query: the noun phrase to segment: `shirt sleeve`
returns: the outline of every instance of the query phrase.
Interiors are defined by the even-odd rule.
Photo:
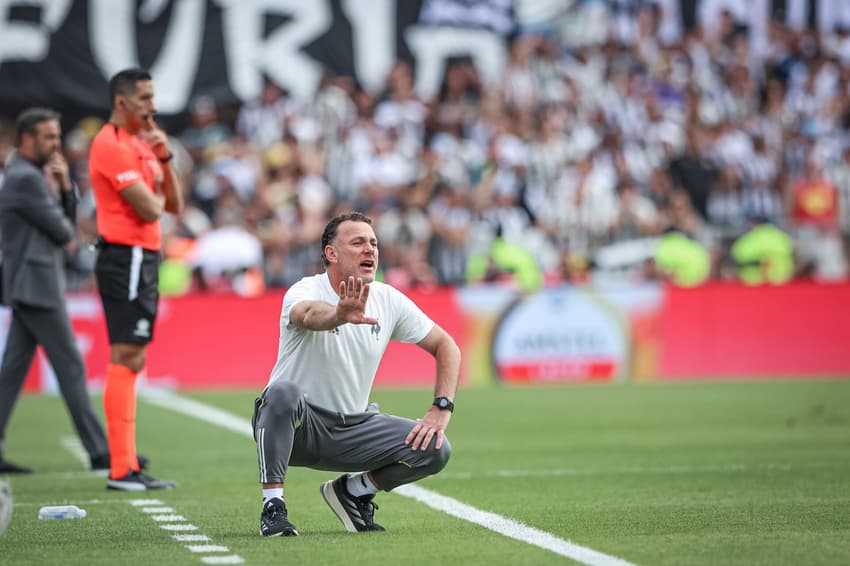
[[[294,285],[285,293],[283,303],[281,318],[281,327],[289,326],[290,320],[290,314],[292,309],[297,303],[307,300],[321,300],[321,295],[317,287],[312,280],[301,280]]]
[[[389,287],[391,294],[391,301],[396,314],[396,322],[392,332],[391,339],[407,343],[417,343],[424,339],[433,328],[435,324],[411,299],[393,287]]]
[[[117,143],[112,143],[101,139],[101,143],[93,147],[90,157],[93,170],[99,173],[108,180],[113,189],[118,192],[138,181],[143,181],[137,157],[128,145]]]

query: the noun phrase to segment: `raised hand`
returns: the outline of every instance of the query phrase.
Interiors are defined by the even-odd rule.
[[[171,154],[168,145],[168,139],[166,134],[151,117],[147,117],[145,129],[141,130],[138,135],[141,140],[149,146],[159,160],[164,160],[169,158]]]
[[[49,178],[54,182],[57,188],[68,190],[71,186],[69,167],[63,155],[57,151],[50,156],[45,168]]]
[[[346,322],[354,324],[378,324],[378,319],[365,316],[365,310],[366,304],[369,294],[369,285],[363,283],[362,277],[355,279],[352,275],[347,282],[344,280],[340,282],[339,289],[339,295],[340,299],[337,305],[337,319],[342,322]]]

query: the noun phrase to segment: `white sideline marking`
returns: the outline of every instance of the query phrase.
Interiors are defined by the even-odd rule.
[[[130,504],[136,507],[153,506],[159,506],[163,505],[162,501],[155,499],[137,499],[128,501]]]
[[[175,512],[173,508],[169,507],[146,507],[142,508],[142,513],[153,514],[158,514],[163,513],[161,514],[173,513]]]
[[[80,505],[119,504],[130,504],[149,516],[155,521],[187,521],[183,516],[175,514],[173,508],[164,506],[161,500],[156,499],[112,500],[91,499],[87,500],[77,500],[72,503]],[[201,557],[201,561],[208,564],[239,564],[244,563],[243,559],[235,554],[226,556],[209,556]],[[183,545],[195,554],[231,552],[227,546],[211,545]],[[204,534],[173,534],[172,538],[178,542],[211,542],[210,537]],[[159,525],[161,529],[172,532],[191,531],[198,531],[198,526],[185,523],[172,523]],[[42,506],[46,504],[67,504],[69,501],[55,502],[30,502],[14,501],[14,507],[27,507]],[[45,474],[40,474],[41,478]]]
[[[175,524],[168,524],[160,525],[161,529],[169,531],[194,531],[198,530],[198,527],[194,525],[185,523],[179,523]]]
[[[140,393],[140,397],[151,404],[178,412],[232,431],[253,439],[253,433],[250,421],[221,409],[213,407],[192,399],[181,397],[163,390],[151,390]]]
[[[407,484],[396,488],[393,492],[416,500],[432,508],[456,517],[479,525],[508,537],[542,548],[584,564],[594,566],[634,566],[630,562],[566,541],[546,532],[529,526],[517,521],[489,512],[480,510],[456,500],[412,484]]]
[[[161,522],[179,522],[188,520],[184,516],[176,514],[165,514],[163,515],[151,515],[151,517],[154,521]]]
[[[229,552],[229,548],[225,546],[215,545],[185,545],[185,547],[194,553],[201,553],[224,552]]]
[[[90,461],[89,456],[78,437],[74,436],[63,436],[61,439],[62,446],[69,452],[81,463],[84,468],[88,469],[90,466]]]
[[[174,509],[166,506],[159,499],[138,499],[129,501],[129,503],[150,517],[154,522],[168,524],[159,524],[160,529],[179,533],[171,535],[173,540],[180,542],[198,543],[203,542],[211,543],[210,537],[204,534],[179,534],[188,531],[199,531],[198,527],[188,523],[185,517],[176,513]],[[209,544],[185,544],[184,547],[194,554],[225,553],[231,552],[227,546]],[[201,556],[201,561],[208,564],[240,564],[245,562],[239,555],[229,555],[223,556],[219,555],[212,556]]]
[[[209,536],[201,534],[177,534],[172,536],[173,539],[179,542],[203,542],[211,540]]]
[[[391,492],[419,501],[432,508],[476,524],[503,535],[566,557],[589,566],[635,566],[628,561],[568,542],[551,534],[497,514],[481,510],[456,500],[417,486],[409,484],[397,488]],[[165,391],[150,393],[141,396],[145,401],[224,428],[253,439],[253,432],[250,421],[222,410],[191,399],[184,398]],[[237,557],[241,562],[210,562],[207,558],[201,559],[206,563],[214,564],[229,563],[241,563],[242,559]],[[224,559],[231,557],[207,557]]]

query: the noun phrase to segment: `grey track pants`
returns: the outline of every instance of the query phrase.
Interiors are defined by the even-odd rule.
[[[366,412],[354,414],[336,413],[308,403],[295,383],[278,380],[267,388],[255,402],[253,424],[258,456],[261,483],[283,483],[289,466],[302,466],[320,470],[349,472],[370,471],[375,481],[382,490],[389,491],[400,485],[413,482],[438,472],[444,468],[451,454],[450,443],[445,439],[440,450],[434,449],[434,438],[426,451],[414,450],[404,443],[404,439],[416,423],[412,420],[379,412],[376,406],[371,406]]]

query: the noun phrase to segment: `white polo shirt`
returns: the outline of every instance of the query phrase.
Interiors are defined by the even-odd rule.
[[[279,356],[270,376],[269,385],[280,378],[297,383],[306,395],[309,402],[327,409],[347,414],[363,412],[367,408],[370,393],[378,366],[390,339],[414,344],[424,339],[434,326],[434,322],[419,309],[415,303],[395,288],[377,281],[371,284],[365,315],[380,320],[377,325],[347,323],[329,331],[314,331],[296,327],[290,323],[289,315],[294,305],[304,300],[316,300],[336,305],[340,298],[331,285],[327,273],[303,278],[289,289],[284,296],[280,324]]]

